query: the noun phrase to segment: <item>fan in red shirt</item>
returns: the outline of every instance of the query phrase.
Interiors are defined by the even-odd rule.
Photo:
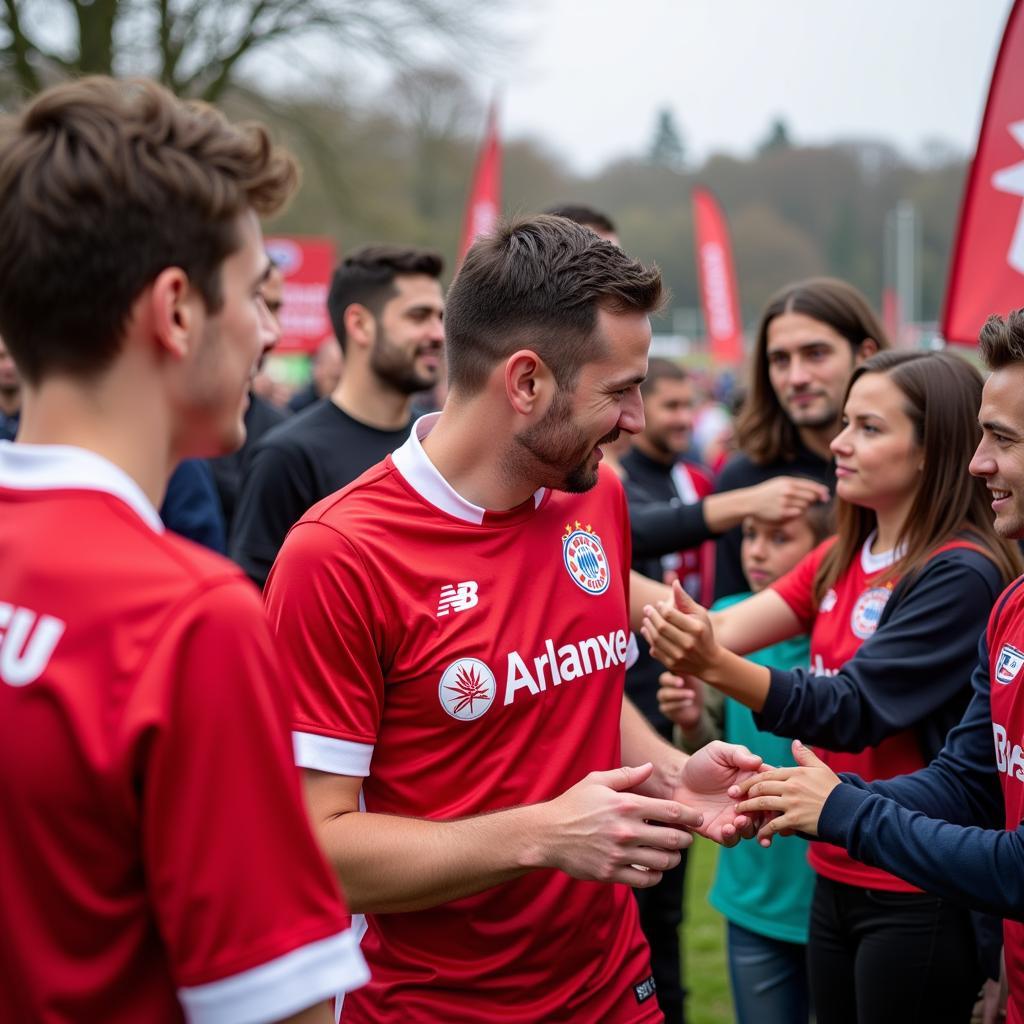
[[[984,382],[966,361],[947,353],[886,352],[873,356],[854,371],[844,405],[844,428],[831,444],[837,465],[838,533],[767,590],[710,618],[680,593],[681,608],[652,609],[644,630],[659,656],[676,671],[691,672],[755,710],[758,727],[821,745],[829,765],[874,781],[912,773],[930,762],[967,706],[978,639],[1000,590],[1020,570],[1019,552],[993,529],[984,485],[964,472],[980,433],[976,418]],[[878,867],[860,863],[842,850],[815,843],[808,858],[816,873],[808,949],[809,976],[816,1018],[823,1024],[855,1019],[886,1024],[924,1015],[931,1019],[967,1019],[979,986],[974,937],[967,913]],[[811,633],[810,669],[770,670],[736,655],[803,632]]]
[[[53,88],[31,102],[0,139],[0,329],[24,378],[26,398],[19,443],[0,442],[0,768],[5,782],[0,814],[0,1016],[6,1022],[199,1022],[332,1021],[329,997],[365,982],[367,973],[336,885],[307,825],[287,727],[288,708],[257,594],[230,563],[165,531],[155,511],[172,468],[183,457],[220,455],[241,443],[247,386],[271,323],[259,290],[268,270],[257,216],[278,210],[295,186],[295,163],[258,126],[234,127],[210,107],[182,103],[155,84],[95,78]]]
[[[688,828],[731,842],[745,823],[732,814],[726,782],[757,769],[760,758],[720,743],[689,760],[656,735],[622,694],[631,650],[627,608],[630,540],[624,498],[615,474],[598,471],[602,445],[644,424],[640,396],[651,333],[648,314],[660,301],[660,275],[564,217],[542,217],[503,226],[471,249],[449,293],[446,314],[450,394],[443,412],[420,420],[407,444],[351,485],[312,508],[290,532],[268,581],[267,604],[298,700],[294,739],[315,823],[354,910],[366,912],[364,948],[374,979],[344,1001],[341,1021],[552,1022],[619,1024],[662,1020],[634,903],[625,885],[653,886],[692,840]]]

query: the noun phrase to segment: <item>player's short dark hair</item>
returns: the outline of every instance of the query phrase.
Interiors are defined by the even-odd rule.
[[[654,392],[659,382],[663,380],[684,381],[688,378],[688,373],[680,364],[661,357],[653,357],[649,358],[647,374],[644,381],[640,386],[641,396],[647,397]]]
[[[366,307],[375,317],[379,317],[386,303],[398,293],[394,283],[397,277],[405,275],[424,275],[437,279],[441,276],[444,266],[442,255],[435,251],[416,247],[381,244],[372,244],[353,250],[335,269],[330,286],[327,303],[329,315],[334,333],[343,352],[346,348],[344,314],[349,305],[358,304]]]
[[[564,217],[577,223],[604,233],[617,234],[617,228],[611,219],[604,213],[584,204],[576,203],[555,204],[542,212],[547,215]]]
[[[603,342],[596,332],[598,310],[650,313],[658,309],[663,299],[662,277],[656,266],[648,267],[580,225],[560,216],[543,215],[505,223],[473,244],[450,289],[446,306],[446,339],[450,386],[470,395],[481,390],[495,365],[522,347],[535,351],[550,369],[560,387],[572,391],[581,365],[603,356]]]
[[[0,124],[0,328],[24,377],[33,383],[54,372],[90,377],[104,370],[116,358],[131,310],[142,291],[167,267],[180,267],[214,314],[222,306],[221,265],[240,245],[236,219],[248,209],[265,216],[279,210],[298,184],[298,168],[291,156],[272,144],[266,129],[258,124],[234,125],[210,105],[182,101],[154,82],[93,77],[51,87]]]
[[[989,316],[979,335],[980,353],[987,367],[993,371],[1017,363],[1024,363],[1024,307],[1010,312],[1004,319],[996,315]]]

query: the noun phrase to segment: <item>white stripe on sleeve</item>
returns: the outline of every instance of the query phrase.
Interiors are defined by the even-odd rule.
[[[335,774],[357,777],[369,776],[372,756],[374,749],[373,745],[338,739],[318,734],[294,731],[292,735],[294,759],[297,766]]]
[[[224,979],[202,985],[179,989],[178,994],[189,1024],[266,1024],[292,1015],[337,994],[358,988],[369,980],[369,972],[352,931],[348,930],[299,948],[268,962]]]

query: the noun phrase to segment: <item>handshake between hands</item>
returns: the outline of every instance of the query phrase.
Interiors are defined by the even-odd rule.
[[[769,847],[774,836],[800,833],[816,836],[823,804],[841,780],[808,748],[795,739],[792,748],[796,766],[776,768],[762,764],[752,771],[744,760],[743,778],[736,777],[725,792],[736,831],[727,846],[755,834],[761,846]],[[703,711],[705,682],[699,677],[700,670],[719,661],[719,651],[709,614],[676,584],[673,588],[673,599],[647,611],[643,633],[651,648],[651,654],[672,669],[660,675],[658,695],[659,710],[685,732],[696,727]],[[732,750],[745,750],[731,745],[722,745]],[[693,758],[710,748],[704,747]],[[717,757],[735,756],[718,753]]]

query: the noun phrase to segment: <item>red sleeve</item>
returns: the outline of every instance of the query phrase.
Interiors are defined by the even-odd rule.
[[[381,660],[387,618],[356,549],[348,539],[323,522],[301,522],[292,529],[279,555],[267,584],[265,600],[285,678],[294,693],[293,725],[296,742],[296,757],[300,766],[342,774],[366,777],[384,707],[384,678]]]
[[[363,983],[367,973],[335,881],[314,840],[304,808],[287,726],[287,698],[279,685],[271,638],[255,590],[240,580],[230,580],[192,598],[166,630],[147,663],[136,694],[144,721],[158,723],[138,732],[134,772],[140,792],[141,832],[147,884],[182,1002],[196,1021],[240,1020],[256,1006],[266,1019],[287,1015]]]
[[[814,580],[823,557],[827,551],[835,542],[836,538],[832,536],[810,552],[792,569],[773,583],[770,587],[782,597],[796,615],[808,633],[817,615],[817,608],[813,599]]]

